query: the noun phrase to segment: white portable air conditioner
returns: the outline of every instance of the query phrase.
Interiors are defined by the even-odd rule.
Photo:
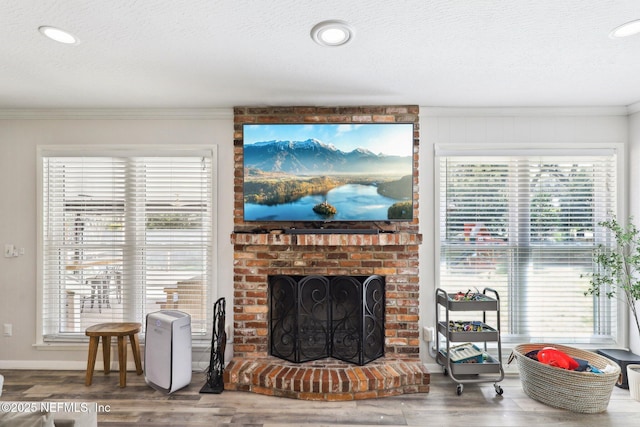
[[[160,391],[171,393],[191,383],[192,370],[191,366],[192,354],[191,329],[191,318],[189,314],[175,310],[163,310],[146,315],[146,324],[144,360],[145,380],[148,385]]]

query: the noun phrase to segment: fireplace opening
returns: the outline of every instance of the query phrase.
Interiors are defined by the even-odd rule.
[[[385,282],[382,276],[375,275],[369,276],[274,275],[268,277],[269,289],[269,324],[270,354],[288,361],[299,363],[331,357],[362,366],[384,355],[385,330],[384,326],[385,306]]]

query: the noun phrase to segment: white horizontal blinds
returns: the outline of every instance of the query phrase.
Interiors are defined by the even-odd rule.
[[[43,282],[43,333],[45,337],[78,333],[91,324],[110,321],[122,321],[124,316],[121,304],[112,304],[110,293],[117,282],[121,281],[123,270],[125,179],[125,165],[121,160],[105,157],[49,157],[43,159]]]
[[[515,340],[547,340],[569,342],[589,342],[600,339],[610,339],[616,335],[615,306],[612,301],[585,297],[584,292],[588,287],[588,278],[582,276],[593,270],[592,253],[603,231],[596,225],[610,212],[616,212],[615,169],[616,161],[614,153],[588,156],[443,156],[439,158],[440,206],[440,239],[441,247],[440,286],[454,292],[487,287],[495,288],[501,296],[502,327],[507,336]]]
[[[132,268],[139,273],[138,281],[145,284],[138,289],[144,290],[147,311],[162,309],[176,309],[191,314],[193,332],[206,332],[208,307],[208,280],[212,263],[210,258],[212,239],[211,197],[212,193],[211,172],[211,159],[204,157],[183,157],[157,158],[145,157],[132,162],[133,185],[130,202],[138,209],[132,217],[132,236],[135,240],[135,250],[131,257],[134,261]],[[150,305],[148,301],[155,301],[155,307]]]
[[[117,157],[107,156],[61,157],[52,155],[43,157],[43,333],[45,340],[82,336],[86,327],[96,323],[116,321],[142,321],[147,313],[163,309],[178,309],[191,313],[193,334],[207,333],[208,279],[211,275],[212,203],[212,185],[211,158],[206,156],[160,157]],[[181,293],[181,282],[188,282],[188,291]]]

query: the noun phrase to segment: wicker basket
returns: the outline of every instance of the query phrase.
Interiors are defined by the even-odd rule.
[[[597,413],[606,411],[614,385],[621,377],[620,367],[614,362],[598,354],[562,345],[538,343],[539,344],[525,344],[516,346],[509,359],[509,364],[515,357],[517,361],[524,392],[533,399],[553,407],[565,409],[580,413]],[[571,371],[543,364],[526,356],[526,354],[534,350],[539,350],[545,347],[553,347],[575,358],[586,360],[593,366],[601,370],[610,365],[616,368],[614,372],[598,374],[586,372]]]

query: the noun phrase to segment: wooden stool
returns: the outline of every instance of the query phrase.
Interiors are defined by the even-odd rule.
[[[98,348],[99,340],[102,336],[103,351],[104,371],[105,375],[110,373],[110,357],[111,337],[114,336],[118,337],[118,353],[119,359],[120,387],[126,387],[126,364],[127,360],[125,336],[129,336],[135,362],[137,376],[143,373],[141,362],[138,334],[141,328],[141,323],[103,323],[94,325],[86,329],[86,335],[90,337],[87,369],[85,383],[88,387],[92,383],[92,379]]]

